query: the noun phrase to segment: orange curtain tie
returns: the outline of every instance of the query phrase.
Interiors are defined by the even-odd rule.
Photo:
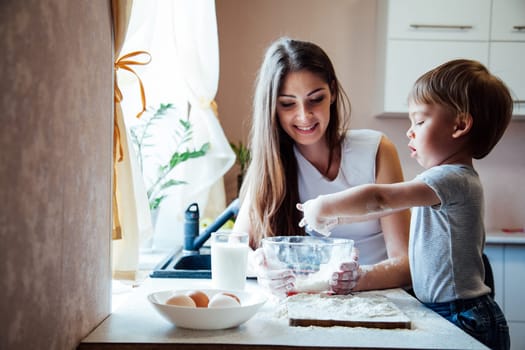
[[[138,74],[129,66],[140,65],[148,65],[151,61],[151,55],[145,51],[135,51],[120,57],[114,64],[114,100],[115,104],[120,103],[123,99],[123,95],[118,85],[117,74],[117,70],[122,69],[131,72],[137,79],[139,83],[142,105],[142,109],[136,116],[138,119],[146,109],[146,98],[143,84]],[[116,117],[116,111],[115,109],[114,132],[114,159],[118,162],[122,161],[123,157],[123,150],[120,141],[120,132]],[[129,58],[140,56],[141,55],[146,55],[147,57],[145,61],[129,60]]]
[[[121,69],[128,71],[135,75],[139,83],[141,98],[142,106],[142,110],[135,116],[139,119],[146,109],[146,100],[144,88],[142,81],[138,75],[130,66],[135,66],[146,65],[151,62],[151,55],[146,51],[134,51],[122,56],[116,61],[114,65],[115,75],[115,90],[114,94],[115,102],[119,103],[123,98],[122,92],[118,86],[116,72]],[[130,60],[130,58],[136,57],[142,55],[147,55],[146,61]]]
[[[215,100],[208,100],[203,97],[202,96],[199,100],[199,101],[201,108],[205,109],[206,108],[210,108],[216,117],[218,117],[218,106]]]

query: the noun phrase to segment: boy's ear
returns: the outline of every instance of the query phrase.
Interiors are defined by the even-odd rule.
[[[471,114],[467,113],[463,114],[457,115],[455,128],[452,136],[455,138],[458,138],[467,134],[471,129],[473,125],[473,119]]]

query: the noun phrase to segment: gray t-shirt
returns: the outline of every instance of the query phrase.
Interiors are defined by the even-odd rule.
[[[441,165],[429,169],[415,177],[432,188],[440,199],[440,204],[432,207],[416,207],[412,209],[411,229],[409,245],[409,254],[411,273],[414,291],[419,300],[426,303],[445,302],[460,299],[470,299],[489,293],[490,289],[483,283],[485,274],[482,258],[482,254],[485,242],[483,191],[478,174],[472,167],[461,165]]]

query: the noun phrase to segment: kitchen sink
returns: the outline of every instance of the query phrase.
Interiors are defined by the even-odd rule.
[[[183,256],[174,264],[174,269],[179,270],[211,270],[211,256],[208,254],[204,255],[193,255]]]
[[[176,278],[199,279],[211,279],[211,250],[209,246],[205,246],[200,249],[199,254],[185,252],[180,248],[169,254],[159,263],[154,268],[150,275],[153,278]],[[256,276],[249,275],[246,279],[256,279]]]
[[[211,260],[210,249],[207,247],[202,247],[199,253],[185,254],[182,249],[177,250],[170,254],[154,268],[150,275],[153,278],[211,278]]]
[[[229,220],[237,215],[239,208],[239,200],[235,199],[229,205],[218,217],[214,222],[208,225],[201,233],[199,229],[199,208],[197,203],[192,203],[185,212],[184,237],[184,246],[170,254],[154,268],[149,277],[166,278],[211,278],[211,258],[209,245],[205,245],[212,233],[218,230]]]

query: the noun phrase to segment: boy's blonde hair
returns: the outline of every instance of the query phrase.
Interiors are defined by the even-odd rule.
[[[486,67],[477,61],[464,59],[456,59],[445,63],[423,74],[415,83],[408,97],[409,102],[441,105],[450,109],[459,117],[463,115],[471,115],[473,122],[472,128],[469,133],[469,142],[473,158],[480,159],[486,156],[498,142],[504,133],[511,119],[513,107],[513,102],[509,91],[505,84],[497,77],[491,74]]]

